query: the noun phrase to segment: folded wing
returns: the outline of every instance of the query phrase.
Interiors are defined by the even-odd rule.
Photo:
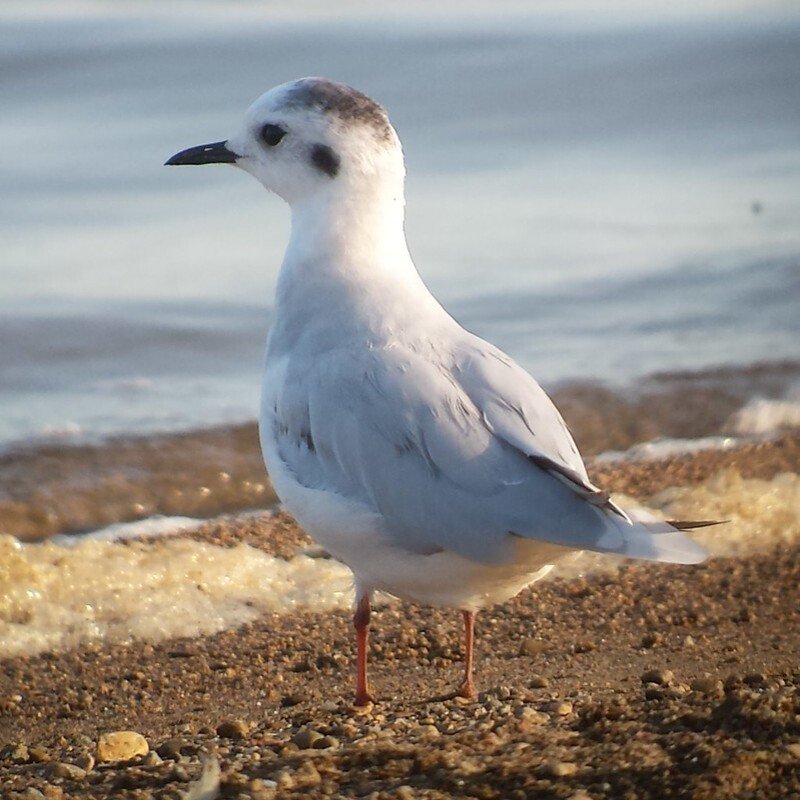
[[[475,337],[467,336],[445,348],[394,346],[378,350],[337,350],[335,358],[291,361],[282,387],[276,391],[271,420],[282,460],[303,485],[356,498],[382,516],[386,530],[401,547],[421,553],[447,549],[488,564],[512,559],[514,535],[572,547],[654,560],[693,564],[704,559],[705,551],[674,527],[660,521],[631,518],[590,481],[581,457],[560,415],[538,384],[500,351]]]

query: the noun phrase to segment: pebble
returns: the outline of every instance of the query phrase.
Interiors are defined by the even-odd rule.
[[[701,677],[692,681],[690,685],[692,691],[707,695],[717,695],[721,696],[724,693],[722,681],[715,677]]]
[[[28,748],[29,758],[30,761],[40,763],[49,761],[50,757],[46,750],[41,747],[36,746]]]
[[[74,781],[79,781],[85,778],[87,774],[85,770],[73,764],[62,762],[54,762],[48,765],[47,774],[50,779],[58,778],[67,779]]]
[[[520,643],[519,654],[521,656],[527,656],[531,657],[541,655],[546,650],[546,646],[544,642],[531,638],[526,638]]]
[[[216,729],[216,732],[219,737],[230,739],[236,741],[244,739],[248,734],[250,730],[250,726],[246,721],[239,719],[222,722]]]
[[[550,761],[545,763],[541,769],[541,773],[546,776],[559,778],[572,776],[579,770],[575,763],[563,761]]]
[[[316,749],[338,748],[340,744],[337,738],[329,735],[325,735],[316,741],[313,746]]]
[[[641,643],[641,648],[648,649],[664,644],[664,636],[659,632],[649,632],[643,636]]]
[[[547,688],[551,685],[549,679],[543,676],[539,675],[535,675],[530,678],[528,682],[528,686],[535,689],[542,688]]]
[[[566,716],[572,713],[573,709],[573,704],[568,701],[552,701],[548,706],[548,710],[552,713],[558,716]]]
[[[84,753],[77,756],[74,763],[79,767],[88,772],[94,768],[95,762],[94,756],[89,753]]]
[[[146,755],[149,751],[148,743],[142,735],[133,731],[117,731],[101,735],[97,745],[97,761],[102,762],[108,762],[127,761],[137,757]]]
[[[156,750],[157,754],[162,758],[170,759],[176,761],[180,760],[182,752],[182,748],[186,746],[185,741],[179,737],[172,737],[161,744]]]
[[[642,683],[652,683],[664,686],[668,685],[673,682],[675,677],[673,672],[668,669],[649,669],[642,673],[641,679]]]
[[[293,693],[285,695],[281,698],[281,705],[284,707],[292,707],[301,703],[303,699],[302,695],[298,693]]]
[[[307,727],[303,727],[293,735],[291,740],[296,746],[302,750],[306,750],[316,746],[316,743],[323,738],[322,734],[312,728]]]
[[[155,767],[163,764],[163,761],[159,754],[155,751],[150,751],[144,758],[142,761],[142,766],[149,767]]]
[[[27,763],[30,759],[29,750],[25,744],[11,744],[4,748],[0,754],[3,759],[10,760],[16,763]]]
[[[796,758],[800,759],[800,743],[788,743],[785,747],[788,752]]]

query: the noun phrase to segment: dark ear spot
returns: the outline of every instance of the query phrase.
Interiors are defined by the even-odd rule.
[[[321,144],[317,144],[313,146],[311,153],[311,160],[314,165],[323,172],[332,178],[336,176],[339,170],[340,164],[340,158],[329,146]]]

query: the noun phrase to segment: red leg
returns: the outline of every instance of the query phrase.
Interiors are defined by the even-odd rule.
[[[369,691],[367,675],[367,656],[368,634],[370,622],[370,605],[369,594],[365,593],[358,599],[354,616],[354,623],[356,631],[357,645],[357,665],[355,706],[363,706],[375,701]]]
[[[463,610],[462,615],[464,620],[465,632],[465,656],[464,660],[465,666],[464,680],[458,690],[457,695],[465,698],[472,699],[475,697],[475,688],[473,678],[473,653],[475,612]]]

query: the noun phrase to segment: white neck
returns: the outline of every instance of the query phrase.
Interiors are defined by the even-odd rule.
[[[292,203],[291,233],[283,267],[322,270],[339,273],[342,278],[354,277],[363,272],[362,279],[368,279],[371,273],[411,266],[404,235],[404,202],[402,182],[387,185],[374,182],[361,186],[349,186],[345,183],[338,185],[334,179],[329,187]]]
[[[339,186],[333,180],[330,187],[293,203],[291,235],[277,284],[275,318],[270,340],[270,351],[300,346],[304,338],[317,344],[326,340],[324,333],[327,328],[339,338],[348,333],[355,337],[382,340],[413,327],[412,320],[422,314],[443,312],[420,278],[408,252],[403,226],[404,204],[401,181],[393,186],[368,184],[355,191],[343,182]]]

